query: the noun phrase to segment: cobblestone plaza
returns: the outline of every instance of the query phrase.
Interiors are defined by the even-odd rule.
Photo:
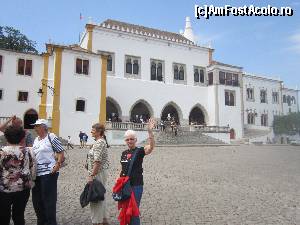
[[[219,225],[234,224],[239,225],[243,224],[256,225],[276,224],[293,225],[300,224],[300,147],[284,146],[224,146],[222,147],[158,147],[150,156],[146,156],[144,162],[144,192],[141,207],[141,220],[143,225],[188,224],[208,224]],[[73,150],[69,150],[70,160],[69,166],[61,170],[58,185],[59,190],[57,216],[59,224],[64,225],[91,224],[88,207],[82,209],[79,203],[79,196],[84,187],[87,176],[84,166],[87,150],[76,148]],[[111,190],[119,169],[119,159],[121,152],[125,147],[110,147],[109,151],[110,157],[110,165],[107,191],[109,222],[115,225],[119,224],[117,218],[118,213],[116,204],[111,197]],[[30,200],[26,209],[26,221],[28,225],[36,224],[36,218]]]

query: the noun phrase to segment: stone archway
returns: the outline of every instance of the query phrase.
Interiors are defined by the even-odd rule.
[[[189,115],[189,124],[199,125],[203,125],[206,124],[205,115],[203,111],[202,111],[200,107],[196,106],[194,106]]]
[[[23,121],[24,127],[24,129],[32,129],[35,127],[32,125],[31,124],[35,123],[38,118],[38,114],[34,109],[30,109],[26,111],[24,115]]]
[[[109,97],[107,97],[106,100],[106,121],[119,122],[123,121],[121,120],[122,114],[121,109],[119,105],[113,98]]]
[[[148,102],[147,102],[143,100],[138,100],[133,106],[130,111],[130,120],[131,122],[140,123],[147,122],[149,118],[153,115],[152,109]]]
[[[176,123],[176,124],[180,124],[181,120],[180,122],[181,116],[181,112],[179,108],[175,103],[171,102],[172,103],[168,103],[163,109],[161,115],[161,120],[163,121],[167,121],[171,119],[172,120],[174,119]]]

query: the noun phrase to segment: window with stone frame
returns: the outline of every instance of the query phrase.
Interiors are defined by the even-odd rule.
[[[279,96],[278,92],[272,92],[272,103],[274,104],[278,104],[279,100],[278,102]]]
[[[0,55],[0,74],[2,71],[2,65],[3,57],[4,56]]]
[[[253,124],[251,125],[255,124],[255,113],[251,112],[249,112],[247,116],[247,120],[248,124]]]
[[[0,100],[4,99],[3,98],[3,91],[4,90],[0,89]]]
[[[107,58],[107,72],[113,72],[113,59],[112,55],[108,55]]]
[[[260,93],[260,102],[263,103],[267,103],[267,91],[265,90],[261,90]]]
[[[286,95],[283,95],[283,103],[286,103]]]
[[[150,75],[151,75],[150,79],[153,80],[163,81],[164,77],[163,72],[163,68],[164,62],[160,60],[151,59],[150,64],[151,65],[150,68]]]
[[[264,113],[265,114],[261,114],[261,126],[268,126],[268,115]]]
[[[131,75],[138,76],[140,73],[140,57],[130,56],[126,55],[125,58],[125,73],[130,76]]]
[[[24,59],[20,58],[19,60],[18,58],[18,67],[17,72],[19,75],[23,75],[30,76],[32,75],[32,60],[28,59]]]
[[[18,101],[21,102],[27,102],[28,100],[28,92],[26,91],[18,91]]]
[[[219,83],[224,85],[225,83],[226,78],[225,77],[225,72],[221,71],[219,71]]]
[[[176,63],[173,64],[174,82],[175,81],[185,81],[185,65]]]
[[[86,59],[76,58],[76,74],[81,74],[88,75],[89,73],[89,60]]]
[[[249,101],[254,101],[254,88],[248,88],[246,89],[247,99]]]
[[[225,90],[225,105],[228,106],[235,106],[235,91],[227,90]]]
[[[77,99],[76,102],[76,107],[75,111],[80,112],[85,112],[85,105],[86,101],[82,99]]]
[[[205,69],[201,67],[195,66],[194,67],[194,83],[197,84],[201,83],[204,84],[205,78]]]

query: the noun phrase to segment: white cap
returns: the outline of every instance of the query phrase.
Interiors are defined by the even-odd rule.
[[[41,124],[48,126],[48,120],[44,119],[40,119],[36,120],[36,122],[30,125],[43,125]]]

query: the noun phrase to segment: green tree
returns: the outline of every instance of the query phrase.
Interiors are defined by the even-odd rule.
[[[273,126],[275,134],[294,134],[298,132],[300,132],[300,114],[299,112],[297,113],[290,113],[289,115],[281,116],[275,116],[274,119]]]
[[[38,52],[35,47],[37,43],[31,40],[30,40],[23,34],[18,30],[17,30],[12,27],[5,26],[5,27],[0,26],[0,48],[13,50],[22,52],[33,53],[38,53]]]

